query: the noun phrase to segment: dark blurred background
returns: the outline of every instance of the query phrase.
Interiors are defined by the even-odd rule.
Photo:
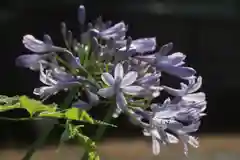
[[[239,39],[240,35],[240,1],[236,0],[126,0],[117,1],[97,0],[38,0],[2,0],[0,3],[0,12],[1,62],[0,60],[1,77],[0,94],[5,94],[11,96],[17,94],[25,94],[31,96],[34,88],[41,85],[38,73],[32,72],[27,69],[15,67],[15,58],[20,55],[29,52],[22,46],[22,37],[26,34],[31,34],[41,39],[45,33],[50,34],[55,44],[63,45],[62,38],[60,32],[60,22],[65,21],[70,29],[78,36],[77,8],[81,4],[85,5],[87,13],[87,21],[94,21],[98,16],[102,16],[104,20],[110,20],[116,22],[123,20],[129,25],[129,30],[128,34],[135,38],[156,36],[160,46],[169,42],[174,42],[174,51],[180,51],[188,55],[187,61],[190,66],[194,67],[203,78],[203,86],[202,90],[206,92],[208,103],[207,116],[203,118],[203,122],[201,127],[199,133],[204,134],[240,133],[239,121],[240,108],[238,100],[240,85],[240,43]],[[0,125],[1,129],[0,134],[1,144],[17,143],[20,144],[30,143],[38,136],[38,132],[35,122],[21,122],[5,121],[1,120]],[[132,137],[141,136],[140,130],[128,123],[125,117],[122,117],[113,123],[119,124],[119,128],[115,129],[110,129],[108,136],[113,137]],[[56,131],[55,136],[52,136],[53,142],[58,140],[60,131]],[[7,114],[25,114],[19,111],[14,112],[12,111]]]

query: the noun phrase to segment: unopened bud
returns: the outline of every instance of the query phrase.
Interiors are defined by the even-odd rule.
[[[85,22],[86,17],[85,8],[83,5],[80,5],[78,9],[78,20],[81,25],[83,25]]]

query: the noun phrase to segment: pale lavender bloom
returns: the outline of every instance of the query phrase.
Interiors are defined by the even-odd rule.
[[[15,62],[17,66],[28,68],[35,71],[38,71],[40,68],[39,62],[44,60],[46,57],[45,55],[31,54],[24,54],[26,55],[22,55],[16,58]]]
[[[189,84],[188,82],[188,85],[184,84],[185,83],[180,83],[181,87],[181,89],[176,89],[166,86],[162,86],[168,93],[174,96],[183,96],[189,93],[191,93],[195,92],[201,87],[202,83],[202,78],[200,75],[197,79],[197,82],[195,78],[193,79],[188,80]]]
[[[54,66],[49,63],[46,63],[40,62],[40,81],[45,84],[48,85],[53,85],[57,83],[58,82],[70,82],[78,80],[74,76],[69,73],[67,73],[63,67],[56,66],[56,65]],[[47,68],[49,69],[46,69]]]
[[[121,46],[116,43],[117,41],[116,42],[113,38],[109,38],[111,39],[106,40],[106,44],[105,45],[99,44],[98,54],[101,61],[107,62],[111,62],[113,59],[114,58],[115,63],[119,62],[120,61],[128,59],[131,56],[135,53],[137,52],[133,49],[131,48],[130,50],[130,45],[128,41],[130,40],[131,42],[131,39],[125,40],[119,40],[126,42]],[[124,50],[120,50],[121,47],[123,47],[126,46],[126,48]]]
[[[52,77],[58,81],[60,81],[64,82],[68,81],[71,82],[69,81],[74,81],[78,78],[76,78],[71,74],[66,72],[65,69],[58,66],[54,67],[56,68],[51,68],[53,69],[49,71],[51,71],[51,75],[50,74],[47,76],[52,76]]]
[[[41,62],[48,63],[52,63],[56,65],[58,65],[58,63],[55,56],[57,55],[53,52],[52,53],[42,54],[44,53],[38,54],[28,54],[22,55],[16,58],[15,62],[17,66],[25,67],[35,71],[37,71],[41,68],[40,67],[39,63]],[[52,46],[53,44],[53,43],[50,36],[48,35],[44,35],[44,42],[34,39],[35,38],[30,35],[25,35],[23,39],[24,43],[26,43],[26,46],[35,48],[33,43],[39,44],[39,45],[42,44],[48,46]],[[33,42],[32,41],[32,46],[29,42],[31,41],[30,39],[32,39]]]
[[[46,99],[52,95],[56,94],[57,93],[61,90],[63,90],[78,86],[80,85],[80,82],[76,79],[70,75],[69,75],[63,71],[59,68],[52,69],[44,71],[44,64],[40,63],[40,81],[45,84],[48,85],[39,88],[35,88],[33,93],[40,96],[40,98],[45,99]]]
[[[135,50],[136,53],[142,53],[154,51],[156,48],[156,38],[154,37],[150,37],[152,38],[142,38],[134,40],[132,40],[130,45],[129,48],[131,50]],[[123,51],[127,50],[126,39],[124,42],[125,46],[121,47],[119,50],[119,51]],[[116,43],[118,43],[117,41]]]
[[[171,119],[164,119],[157,117],[157,118],[153,116],[153,117],[154,118],[150,119],[150,124],[148,127],[144,127],[144,135],[147,136],[152,136],[153,145],[153,152],[155,155],[159,154],[160,150],[160,144],[178,143],[180,139],[184,146],[184,154],[187,155],[188,153],[188,144],[189,144],[195,148],[199,147],[199,143],[197,139],[197,138],[194,137],[189,135],[189,133],[194,132],[199,129],[200,123],[199,121],[198,121],[194,123],[187,126],[185,126],[179,122]],[[167,130],[171,131],[171,133],[167,131]]]
[[[204,100],[197,102],[191,102],[183,100],[176,104],[171,104],[170,103],[169,108],[181,108],[180,112],[177,113],[176,119],[181,121],[183,122],[192,123],[196,123],[194,122],[201,120],[199,119],[206,115],[207,114],[203,113],[206,109],[206,105],[207,103],[204,98]]]
[[[34,71],[39,71],[40,69],[40,63],[48,63],[54,66],[58,65],[58,62],[56,60],[56,54],[54,53],[50,53],[46,54],[28,54],[20,55],[20,56],[16,58],[15,63],[17,66],[22,67],[28,68]]]
[[[108,39],[110,40],[106,40],[106,45],[104,45],[98,44],[99,48],[98,46],[99,49],[97,50],[98,54],[97,52],[96,54],[100,60],[105,62],[108,63],[106,62],[111,62],[115,54],[116,51],[117,53],[117,47],[116,49],[115,43],[113,39]]]
[[[98,94],[103,97],[107,98],[116,95],[116,101],[118,110],[125,110],[127,103],[123,93],[131,95],[139,95],[143,90],[143,88],[139,86],[133,85],[132,84],[136,81],[138,74],[137,76],[137,72],[133,71],[128,72],[125,76],[124,73],[123,67],[121,63],[118,63],[115,68],[114,73],[114,77],[110,74],[106,72],[102,74],[101,79],[102,77],[103,82],[108,86],[107,88],[103,88],[98,91]]]
[[[170,103],[172,102],[168,99],[161,105],[153,104],[151,105],[151,109],[156,113],[155,116],[162,118],[175,118],[176,120],[180,120],[184,122],[193,123],[196,121],[199,121],[201,117],[205,115],[205,113],[203,113],[206,108],[206,101],[204,100],[200,102],[191,102],[185,101],[183,100],[176,104]]]
[[[128,110],[128,112],[125,112],[129,115],[130,119],[130,120],[133,124],[141,126],[143,129],[143,134],[146,136],[151,136],[152,138],[152,150],[154,155],[158,155],[160,152],[160,144],[177,143],[178,143],[178,138],[171,134],[164,131],[166,128],[166,124],[170,122],[174,122],[175,121],[166,120],[162,119],[160,125],[156,125],[156,122],[151,118],[154,117],[153,112],[144,111],[143,109],[139,108],[135,108],[133,112],[133,110]],[[147,123],[142,121],[143,118],[149,120],[149,124]]]
[[[25,47],[30,50],[37,53],[55,52],[65,52],[65,49],[60,47],[57,47],[47,43],[44,43],[44,42],[37,39],[33,36],[31,35],[26,35],[24,36],[22,41]]]
[[[111,27],[104,30],[100,31],[96,29],[92,29],[92,33],[93,32],[97,35],[103,39],[107,40],[111,39],[118,40],[123,40],[125,37],[127,29],[127,27],[124,22],[120,22],[116,24]]]
[[[197,110],[202,113],[203,112],[205,111],[207,103],[206,99],[202,99],[201,101],[190,101],[182,99],[182,100],[177,103],[171,103],[170,105],[171,107],[171,104],[176,105],[176,104],[181,107],[193,108]]]
[[[40,95],[41,97],[46,97],[46,98],[52,94],[54,94],[64,89],[65,90],[69,90],[67,89],[77,86],[79,86],[81,82],[81,84],[85,84],[85,92],[89,101],[89,103],[92,107],[93,106],[97,105],[99,100],[98,96],[94,93],[93,94],[92,89],[91,87],[95,87],[95,85],[92,86],[92,84],[89,80],[84,78],[84,77],[79,76],[75,77],[71,74],[66,72],[65,69],[58,66],[50,66],[50,69],[44,69],[47,68],[52,64],[46,63],[40,63],[40,81],[45,84],[49,86],[45,86],[38,89],[35,89],[34,94]],[[45,93],[48,96],[44,96]],[[41,96],[42,93],[43,96]]]
[[[88,29],[87,31],[82,33],[81,36],[81,43],[85,45],[88,45],[91,40],[93,37],[98,37],[99,39],[100,34],[99,36],[99,32],[103,31],[109,28],[110,27],[109,23],[103,23],[102,20],[97,19],[99,20],[93,25],[91,24],[93,23],[89,23],[88,25]],[[110,39],[106,39],[104,40],[108,40]]]
[[[162,105],[152,104],[151,106],[152,112],[143,110],[141,109],[135,110],[135,115],[131,118],[137,117],[136,122],[140,123],[140,127],[141,125],[144,129],[144,133],[145,136],[152,136],[152,146],[154,155],[159,154],[160,150],[160,144],[177,143],[179,139],[184,145],[184,153],[187,154],[188,150],[188,144],[196,148],[199,146],[199,141],[194,137],[187,134],[197,131],[200,125],[200,117],[204,114],[202,113],[205,109],[206,103],[202,102],[202,103],[184,102],[179,102],[179,104],[172,104],[169,98]],[[149,124],[147,126],[146,122],[141,122],[142,118],[149,120]],[[180,122],[185,121],[189,122],[187,126],[186,126]],[[189,119],[189,115],[193,117],[192,119]],[[170,134],[167,130],[171,130]]]
[[[187,144],[189,144],[196,148],[199,146],[197,139],[192,136],[191,136],[187,134],[193,132],[197,131],[200,125],[200,118],[205,114],[201,113],[205,110],[206,103],[204,103],[205,101],[201,103],[193,103],[186,105],[187,103],[183,102],[179,102],[179,104],[172,104],[171,105],[170,100],[166,100],[164,106],[155,106],[157,105],[152,106],[152,109],[154,113],[153,115],[154,115],[152,119],[156,124],[156,125],[160,125],[162,120],[165,119],[172,119],[174,123],[167,123],[166,128],[173,132],[181,140],[184,145],[184,153],[187,154],[188,150]],[[188,122],[189,126],[185,126],[179,122],[181,122],[181,121]]]
[[[159,147],[158,146],[160,142],[163,144],[174,143],[178,143],[178,139],[183,143],[184,147],[184,152],[187,156],[188,150],[188,144],[196,148],[199,146],[199,142],[198,141],[195,137],[188,135],[188,133],[193,132],[195,132],[198,128],[200,124],[200,122],[195,123],[188,126],[185,126],[178,122],[174,120],[168,119],[164,119],[153,117],[152,121],[153,125],[153,126],[150,131],[151,134],[157,138],[153,139],[154,140],[155,140],[153,143],[153,151],[154,153]],[[165,128],[169,130],[176,135],[175,137],[173,134],[166,132]],[[155,139],[159,140],[158,141],[158,144],[156,141]],[[154,131],[154,134],[152,133],[151,132]],[[171,134],[171,138],[169,138],[170,136]],[[156,152],[156,153],[160,153],[158,152]]]
[[[151,136],[152,138],[152,151],[154,155],[158,155],[160,152],[160,144],[165,143],[163,144],[170,143],[177,143],[179,142],[178,138],[173,135],[169,133],[167,133],[161,128],[154,127],[152,128],[148,127],[150,128],[145,128],[143,131],[144,136]],[[164,134],[164,139],[162,138],[163,136]],[[161,135],[162,133],[162,137]]]
[[[39,88],[35,88],[33,92],[36,95],[40,96],[40,98],[45,100],[51,96],[51,95],[55,95],[56,94],[60,91],[66,89],[72,88],[78,86],[79,86],[79,82],[75,81],[77,82],[59,82],[54,85],[48,86],[44,86]]]
[[[182,125],[178,122],[170,119],[158,118],[155,117],[155,113],[153,112],[149,119],[149,125],[144,127],[143,132],[144,135],[147,136],[151,136],[152,138],[152,147],[153,153],[154,155],[158,155],[160,152],[160,144],[178,143],[178,139],[173,135],[169,133],[168,134],[165,130],[169,124],[175,125],[177,126]]]
[[[160,85],[160,78],[161,74],[159,72],[158,74],[156,73],[150,74],[152,73],[146,73],[143,77],[139,78],[135,83],[143,87],[144,89],[145,87],[145,90],[143,94],[146,93],[144,94],[151,93],[149,94],[153,97],[158,97],[160,95],[160,91],[164,90],[163,89]]]
[[[199,147],[199,143],[198,139],[193,136],[189,135],[189,133],[194,132],[197,130],[198,130],[199,126],[200,126],[200,122],[199,121],[193,124],[188,125],[190,126],[184,126],[180,128],[177,128],[173,126],[169,125],[168,128],[170,130],[175,134],[178,136],[179,140],[183,143],[184,147],[184,154],[187,155],[188,153],[188,144],[195,148],[198,148]]]
[[[191,101],[198,102],[205,101],[206,95],[202,92],[193,93],[195,92],[201,87],[202,83],[202,78],[200,75],[197,79],[195,78],[188,80],[189,84],[187,85],[183,83],[180,83],[181,87],[181,89],[176,89],[166,86],[162,86],[165,91],[172,95],[176,97],[175,100],[172,101],[177,102],[182,99],[186,101]]]
[[[155,73],[151,71],[150,70],[151,66],[146,62],[142,61],[139,60],[134,58],[130,58],[128,62],[127,60],[128,64],[128,68],[126,69],[131,70],[138,72],[139,77],[141,77],[146,76],[144,75],[148,72]]]
[[[122,46],[118,49],[116,51],[114,54],[115,60],[119,61],[128,59],[130,57],[136,54],[136,53],[140,53],[141,54],[146,52],[150,52],[154,50],[155,50],[156,46],[156,39],[155,37],[153,38],[142,38],[135,40],[129,40],[129,39],[122,42],[121,41]],[[118,41],[114,42],[117,44],[120,42]]]
[[[155,67],[156,67],[157,70],[163,71],[171,75],[173,75],[179,77],[183,79],[189,79],[193,78],[196,72],[193,68],[187,67],[183,67],[184,61],[186,57],[183,53],[177,52],[167,56],[166,54],[170,51],[172,47],[172,43],[170,43],[168,44],[163,46],[160,50],[160,51],[152,55],[140,56],[136,56],[135,58],[149,63]]]
[[[32,70],[39,70],[39,62],[42,61],[48,61],[57,65],[56,57],[56,53],[53,52],[66,52],[63,54],[65,58],[67,63],[69,63],[71,67],[76,68],[77,68],[81,67],[80,63],[77,57],[73,56],[72,53],[65,49],[60,47],[53,46],[52,43],[51,38],[47,35],[44,36],[44,42],[39,40],[38,40],[31,35],[25,35],[23,39],[23,44],[24,42],[25,47],[32,51],[38,53],[42,53],[51,52],[53,53],[41,54],[31,54],[23,55],[19,56],[16,60],[16,64],[19,66],[21,66],[29,68]]]
[[[113,56],[117,62],[120,61],[125,60],[134,55],[137,53],[141,53],[150,52],[156,49],[156,38],[143,38],[135,40],[132,41],[130,37],[126,40],[118,40],[116,41],[112,38],[111,38],[106,41],[106,45],[103,45],[105,46],[99,44],[100,52],[101,59],[108,60],[110,57],[110,60]]]

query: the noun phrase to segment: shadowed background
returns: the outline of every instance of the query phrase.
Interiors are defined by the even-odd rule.
[[[202,91],[206,92],[208,104],[207,116],[203,118],[203,122],[199,132],[202,135],[212,135],[211,137],[217,137],[213,135],[218,135],[238,134],[240,130],[238,117],[240,112],[240,108],[238,103],[240,84],[240,65],[239,61],[240,57],[239,39],[240,35],[239,10],[239,2],[236,0],[223,0],[201,1],[185,0],[180,2],[176,0],[167,0],[163,1],[157,0],[123,0],[119,1],[95,0],[82,1],[76,0],[45,0],[37,1],[23,0],[19,1],[15,0],[0,1],[0,9],[1,61],[0,65],[1,73],[1,77],[0,94],[5,94],[11,96],[16,94],[20,95],[25,94],[32,97],[32,92],[34,88],[42,85],[39,81],[39,74],[23,68],[17,68],[15,65],[15,58],[21,54],[29,52],[22,45],[22,37],[26,34],[31,34],[41,39],[45,33],[50,34],[55,44],[59,45],[63,45],[62,38],[60,32],[60,22],[65,21],[69,29],[73,31],[75,37],[78,37],[77,9],[80,4],[85,4],[87,15],[87,21],[92,21],[101,15],[104,20],[111,20],[115,23],[122,20],[129,24],[129,30],[128,34],[134,38],[149,37],[156,36],[158,45],[162,45],[170,42],[174,42],[174,51],[179,51],[187,54],[187,63],[197,70],[198,74],[203,77],[203,84]],[[28,146],[38,137],[39,129],[38,125],[43,126],[35,122],[14,122],[0,120],[0,124],[1,130],[0,135],[1,147],[13,147]],[[130,124],[123,115],[118,120],[113,121],[120,126],[116,129],[110,129],[105,137],[118,138],[133,138],[142,137],[140,129]],[[48,142],[50,144],[57,144],[62,130],[57,128],[51,135]],[[23,111],[12,111],[1,115],[17,116],[26,115]],[[175,78],[166,78],[163,82],[170,85],[175,83]],[[238,147],[239,141],[233,141]],[[104,114],[100,110],[99,114]]]

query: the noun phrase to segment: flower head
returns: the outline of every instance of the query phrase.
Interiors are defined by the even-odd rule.
[[[197,131],[201,123],[201,118],[207,114],[204,113],[207,104],[205,92],[198,92],[202,84],[202,76],[196,77],[196,72],[193,68],[185,66],[186,55],[180,52],[170,53],[173,47],[173,42],[162,46],[158,52],[155,51],[157,47],[156,37],[152,37],[133,39],[130,36],[126,37],[128,26],[122,21],[113,25],[111,21],[104,22],[100,16],[95,23],[88,23],[88,28],[84,32],[86,17],[85,8],[82,4],[78,9],[78,19],[81,30],[80,40],[75,39],[73,33],[67,29],[66,24],[62,23],[61,29],[66,47],[56,47],[49,36],[45,34],[43,42],[30,35],[23,36],[23,43],[25,47],[35,53],[19,56],[16,60],[16,65],[25,67],[35,71],[39,71],[39,79],[45,85],[34,89],[34,94],[38,95],[44,100],[53,95],[63,90],[67,90],[76,89],[77,91],[71,107],[87,110],[87,111],[92,109],[100,104],[106,104],[115,109],[113,117],[117,118],[122,113],[128,116],[130,122],[142,128],[144,136],[151,136],[153,155],[159,155],[161,144],[177,143],[182,142],[184,146],[184,153],[187,154],[189,145],[197,148],[199,145],[198,139],[190,135],[190,133]],[[181,78],[180,88],[176,89],[160,83],[160,79],[164,78],[162,72]],[[166,92],[172,97],[161,102],[154,98],[161,96],[162,91]]]

